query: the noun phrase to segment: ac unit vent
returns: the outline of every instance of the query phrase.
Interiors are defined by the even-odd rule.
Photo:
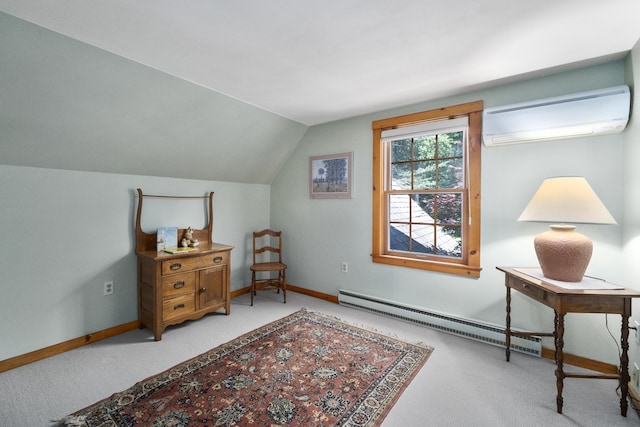
[[[630,91],[628,86],[618,86],[610,88],[597,90],[485,109],[483,115],[483,141],[486,146],[492,146],[550,140],[620,133],[624,130],[629,119],[630,103]]]

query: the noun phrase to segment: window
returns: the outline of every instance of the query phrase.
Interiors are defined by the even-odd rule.
[[[480,208],[481,128],[482,100],[470,103],[422,112],[373,122],[373,245],[372,258],[374,262],[475,277],[480,276]]]

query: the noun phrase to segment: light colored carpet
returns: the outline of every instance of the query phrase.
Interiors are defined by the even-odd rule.
[[[166,329],[161,342],[155,342],[149,329],[137,330],[41,361],[0,374],[0,426],[15,427],[51,426],[51,422],[129,387],[135,383],[230,340],[239,335],[305,307],[335,315],[346,321],[365,326],[411,341],[421,341],[435,348],[428,361],[404,392],[383,423],[384,427],[405,426],[639,426],[640,420],[630,404],[627,418],[620,416],[619,398],[616,392],[617,381],[608,380],[566,379],[564,390],[564,414],[557,414],[555,406],[555,389],[554,362],[512,352],[511,362],[505,362],[503,349],[442,333],[426,328],[348,308],[291,292],[287,296],[288,303],[283,305],[281,295],[266,291],[258,292],[254,307],[249,307],[249,294],[233,299],[230,316],[213,314],[200,320]]]

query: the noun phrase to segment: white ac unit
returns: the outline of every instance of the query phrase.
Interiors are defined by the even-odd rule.
[[[629,87],[624,85],[609,88],[502,106],[485,109],[483,115],[483,141],[486,146],[492,146],[539,141],[619,133],[623,131],[629,119],[630,101]]]

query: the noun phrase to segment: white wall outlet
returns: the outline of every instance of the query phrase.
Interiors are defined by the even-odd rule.
[[[342,273],[348,273],[348,263],[346,262],[342,262],[341,265],[341,269]]]
[[[112,281],[106,281],[108,282],[104,282],[104,295],[112,295],[114,292],[114,282]]]

